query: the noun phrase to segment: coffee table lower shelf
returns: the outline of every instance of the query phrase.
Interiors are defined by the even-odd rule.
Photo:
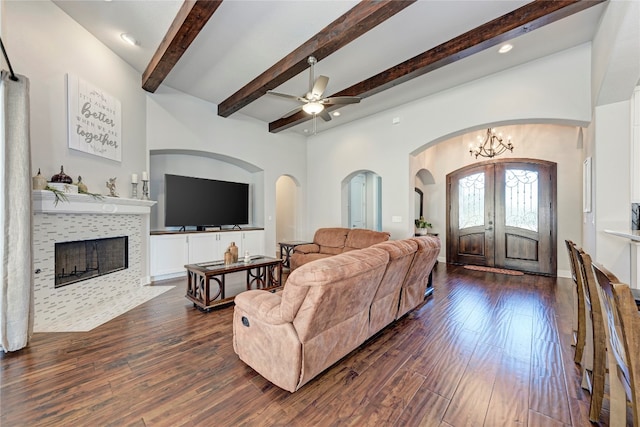
[[[243,261],[227,265],[220,261],[215,261],[185,265],[187,272],[187,289],[186,298],[193,302],[194,306],[203,311],[207,312],[214,308],[226,306],[233,303],[234,296],[225,296],[225,276],[230,273],[246,271],[246,290],[259,289],[267,291],[274,291],[281,286],[282,268],[282,260],[264,256],[254,256],[248,264]],[[211,294],[212,289],[215,295]],[[211,288],[214,283],[214,289]]]

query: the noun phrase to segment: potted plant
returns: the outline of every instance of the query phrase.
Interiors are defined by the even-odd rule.
[[[415,225],[417,230],[417,234],[421,235],[425,235],[428,233],[428,229],[432,227],[432,224],[426,221],[423,216],[420,216],[420,218],[415,220]]]

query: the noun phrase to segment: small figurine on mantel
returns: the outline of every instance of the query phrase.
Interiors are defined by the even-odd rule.
[[[77,187],[78,185],[78,191],[81,193],[88,193],[88,187],[82,181],[82,177],[80,176],[78,176]]]
[[[114,197],[118,197],[118,195],[116,191],[116,177],[112,178],[108,178],[110,179],[106,182],[106,187],[108,188],[110,193],[109,196]]]

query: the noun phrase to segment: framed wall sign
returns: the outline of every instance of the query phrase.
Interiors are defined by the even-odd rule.
[[[69,148],[121,162],[122,147],[121,130],[121,105],[119,100],[87,82],[71,74],[67,74],[68,118],[68,144]]]

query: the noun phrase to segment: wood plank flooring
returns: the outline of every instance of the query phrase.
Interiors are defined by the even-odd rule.
[[[237,358],[232,349],[232,307],[201,314],[185,298],[186,280],[171,282],[178,287],[89,332],[35,334],[30,346],[22,351],[0,355],[0,425],[7,426],[434,426],[588,426],[588,394],[580,388],[579,371],[573,360],[571,342],[571,280],[528,275],[512,276],[474,271],[439,263],[434,274],[435,293],[423,305],[384,330],[295,393],[286,392],[270,384]]]

